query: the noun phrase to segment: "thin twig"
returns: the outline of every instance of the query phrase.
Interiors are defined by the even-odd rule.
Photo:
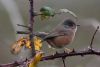
[[[88,48],[92,49],[93,47],[93,41],[96,34],[99,28],[99,26],[97,26],[97,28],[94,33],[91,40],[90,45],[90,47]]]
[[[29,32],[25,31],[17,31],[17,34],[29,34]]]
[[[31,44],[32,50],[32,57],[36,56],[35,55],[35,48],[33,43],[33,39],[34,35],[33,37],[33,31],[34,19],[34,10],[33,6],[34,4],[34,0],[29,0],[30,4],[30,19],[29,28],[30,26],[29,31],[30,32],[29,37],[31,42],[30,46]]]
[[[29,27],[24,25],[18,24],[16,25],[19,26],[24,27],[29,29]]]
[[[63,63],[64,67],[66,67],[65,60],[65,58],[62,58]]]

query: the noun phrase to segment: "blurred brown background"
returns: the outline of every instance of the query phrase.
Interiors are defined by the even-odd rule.
[[[62,8],[66,8],[74,12],[78,16],[79,20],[80,21],[75,23],[82,25],[78,28],[78,30],[74,41],[70,46],[69,44],[68,48],[75,48],[77,50],[81,50],[88,47],[89,43],[90,45],[91,38],[95,30],[98,25],[100,26],[100,14],[99,16],[100,9],[99,4],[100,6],[100,0],[33,0],[35,1],[34,6],[36,11],[39,11],[40,8],[45,5],[56,9],[57,10]],[[16,57],[22,57],[27,55],[27,56],[29,55],[28,51],[23,48],[21,53],[17,56],[10,53],[10,47],[18,38],[22,35],[17,35],[15,31],[20,30],[25,30],[22,28],[15,25],[18,24],[23,24],[27,25],[29,20],[29,4],[28,0],[0,0],[0,64],[5,63],[6,63],[14,61]],[[66,58],[66,65],[69,67],[99,67],[100,65],[100,57],[98,56],[86,56],[82,57],[78,56],[76,57],[70,57]],[[48,19],[50,20],[41,21],[39,17],[36,17],[35,20],[34,30],[37,31],[44,31],[48,32],[49,31],[59,23],[71,15],[67,14],[63,14],[61,15],[57,15],[53,18]],[[48,61],[40,62],[38,66],[39,67],[62,67],[63,65],[61,59],[57,59]],[[100,47],[100,34],[99,30],[95,37],[94,44],[93,42],[94,46],[92,46],[98,50]],[[54,52],[53,50],[48,48],[48,47],[45,42],[43,46],[43,51],[48,55],[52,54]]]

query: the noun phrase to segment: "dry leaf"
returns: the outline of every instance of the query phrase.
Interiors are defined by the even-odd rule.
[[[43,52],[37,52],[35,56],[31,61],[28,66],[29,67],[37,67],[38,62],[40,61],[43,55]]]

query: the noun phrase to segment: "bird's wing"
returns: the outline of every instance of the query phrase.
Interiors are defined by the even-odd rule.
[[[43,39],[43,38],[49,34],[50,33],[42,32],[35,32],[34,35],[39,37]]]
[[[46,36],[44,37],[42,41],[46,41],[44,40],[49,39],[59,36],[64,36],[66,34],[60,34],[57,32],[53,32],[55,33],[50,33]]]

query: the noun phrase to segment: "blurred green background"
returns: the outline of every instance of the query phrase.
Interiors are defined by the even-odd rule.
[[[92,36],[95,30],[98,25],[100,26],[100,17],[99,12],[100,14],[100,9],[99,4],[100,6],[100,0],[34,0],[34,7],[36,11],[39,11],[40,8],[45,5],[48,6],[49,6],[57,10],[62,8],[66,8],[72,11],[78,16],[79,20],[80,21],[75,23],[82,25],[78,28],[78,30],[75,39],[71,45],[67,46],[67,47],[71,49],[74,48],[77,50],[83,50],[89,46]],[[14,58],[24,57],[29,55],[28,51],[24,49],[22,49],[22,52],[18,55],[12,55],[10,52],[10,46],[22,35],[17,35],[16,32],[18,30],[24,30],[26,29],[17,26],[18,23],[27,25],[29,21],[29,1],[27,0],[0,0],[0,64],[5,63],[11,62],[17,59]],[[70,57],[66,58],[66,65],[69,67],[99,67],[100,65],[100,57],[98,56],[86,56],[82,57],[78,56],[76,57]],[[70,15],[68,14],[64,14],[60,15],[57,15],[53,18],[51,18],[48,20],[41,21],[39,17],[37,17],[35,18],[34,31],[44,31],[48,32],[53,29],[56,25],[68,17],[70,17]],[[38,67],[62,67],[63,65],[61,60],[60,58],[58,59],[48,61],[44,61],[39,63]],[[94,43],[93,47],[97,49],[97,51],[100,47],[100,30],[99,30],[95,37]],[[45,55],[49,55],[56,52],[49,48],[48,47],[47,43],[44,43],[43,47],[43,51],[47,54]]]

